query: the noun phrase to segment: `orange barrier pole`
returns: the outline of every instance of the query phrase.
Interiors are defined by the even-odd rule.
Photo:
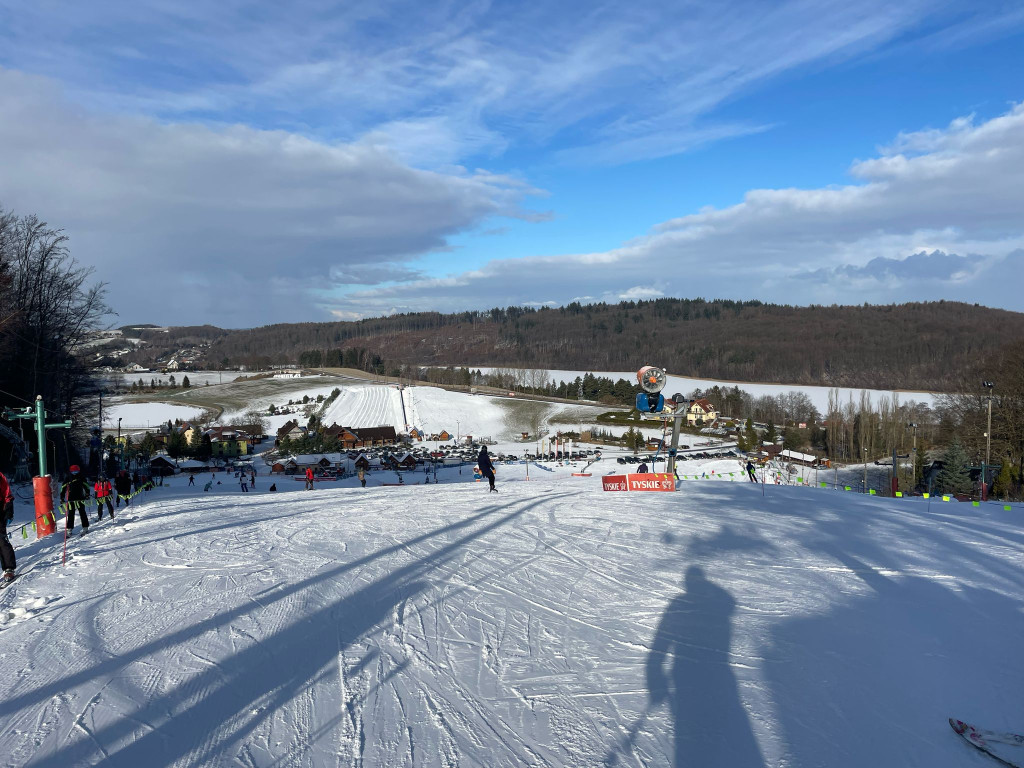
[[[41,538],[55,532],[55,515],[53,507],[53,496],[50,475],[40,477],[33,477],[33,483],[37,538]]]

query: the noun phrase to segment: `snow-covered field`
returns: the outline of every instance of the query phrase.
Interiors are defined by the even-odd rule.
[[[129,386],[141,378],[147,386],[154,378],[159,385],[165,386],[169,384],[170,376],[174,376],[175,382],[180,383],[186,375],[189,379],[190,386],[198,386],[215,385],[232,382],[240,377],[253,375],[245,372],[233,371],[181,371],[165,374],[156,371],[136,373],[114,373],[104,374],[104,378],[112,382],[118,382],[125,386]]]
[[[342,393],[325,411],[323,418],[325,424],[335,423],[354,427],[390,424],[403,431],[406,424],[432,434],[447,430],[452,436],[466,435],[504,440],[519,436],[523,430],[535,435],[549,431],[552,418],[568,411],[586,413],[592,418],[608,409],[510,398],[499,398],[448,391],[438,387],[416,386],[407,387],[401,392],[393,386],[367,384],[342,387]]]
[[[122,427],[126,428],[135,427],[155,427],[170,420],[180,419],[184,421],[200,417],[205,410],[197,407],[178,405],[161,402],[119,402],[104,408],[103,413],[103,427],[107,429],[116,428],[118,418],[122,418]]]
[[[563,467],[524,483],[520,465],[498,468],[499,495],[449,474],[440,485],[360,488],[330,485],[306,493],[291,479],[276,480],[283,492],[268,495],[266,475],[247,496],[228,480],[208,495],[178,479],[68,545],[68,566],[62,567],[59,535],[36,542],[15,537],[22,577],[0,596],[0,763],[13,766],[601,766],[949,767],[990,765],[948,728],[949,715],[1001,730],[1020,730],[1024,719],[1024,542],[1018,509],[952,503],[928,511],[924,501],[881,499],[843,492],[723,482],[686,482],[678,493],[603,493],[599,478],[571,478]]]
[[[829,392],[835,388],[819,386],[747,382],[727,382],[722,380],[700,379],[669,374],[665,390],[666,395],[678,392],[687,395],[695,389],[706,389],[716,385],[726,388],[738,387],[756,397],[766,395],[775,396],[792,392],[801,392],[808,396],[817,409],[823,413],[827,410]],[[571,382],[587,373],[616,380],[623,378],[635,383],[637,371],[621,372],[547,370],[551,380],[557,382]],[[918,392],[902,391],[897,394],[901,402],[905,403],[911,401],[933,405],[936,395],[929,392]],[[839,387],[840,403],[846,403],[851,397],[858,403],[862,389]],[[885,390],[868,390],[873,402],[877,402],[878,398],[883,396],[892,398],[893,392]],[[472,370],[480,370],[485,373],[498,369],[486,367],[467,366]]]

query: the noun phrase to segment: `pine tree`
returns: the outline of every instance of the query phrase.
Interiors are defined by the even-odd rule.
[[[760,442],[758,434],[754,425],[752,417],[748,417],[745,426],[746,440],[747,450],[752,450],[756,449],[760,446]]]
[[[1004,457],[1001,468],[994,482],[992,491],[993,495],[999,498],[1007,499],[1014,485],[1014,478],[1013,474],[1012,463],[1009,457]]]
[[[805,440],[803,434],[796,428],[790,427],[785,430],[783,438],[783,448],[787,450],[796,451],[801,451],[805,446]]]
[[[764,440],[769,443],[774,444],[777,437],[777,434],[774,423],[772,421],[768,421],[764,437]]]
[[[190,382],[189,378],[186,374],[184,377],[183,375],[182,384],[181,382],[182,387],[186,389],[190,387]]]
[[[191,435],[188,444],[188,454],[191,458],[200,459],[202,440],[202,433],[198,426],[192,426]]]
[[[940,493],[969,494],[973,489],[973,485],[968,467],[969,461],[967,454],[958,438],[954,438],[953,442],[948,447],[943,458],[943,465],[936,476],[935,481],[936,491]]]
[[[184,455],[188,449],[188,444],[183,434],[178,429],[172,429],[167,438],[166,443],[166,449],[169,457],[176,459]]]

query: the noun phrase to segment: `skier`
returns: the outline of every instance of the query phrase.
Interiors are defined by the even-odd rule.
[[[127,471],[120,470],[114,480],[114,488],[116,492],[116,506],[119,507],[123,497],[126,507],[130,506],[131,484],[131,478]]]
[[[488,479],[489,485],[489,492],[497,492],[495,485],[495,479],[494,468],[487,451],[487,446],[483,445],[478,456],[478,466],[482,475]]]
[[[114,515],[113,506],[111,500],[112,491],[111,484],[104,475],[100,475],[94,485],[94,490],[98,513],[97,522],[102,520],[103,508],[104,501],[112,519],[114,519]]]
[[[305,489],[310,490],[314,490],[314,475],[312,467],[308,467],[305,471],[305,480],[306,484]]]
[[[755,469],[752,461],[748,460],[746,467],[746,471],[748,475],[751,482],[756,483]]]
[[[69,535],[73,531],[75,514],[77,509],[81,519],[83,530],[83,534],[88,532],[89,524],[86,509],[86,502],[90,497],[89,489],[85,478],[81,473],[79,465],[72,465],[69,469],[71,477],[62,490],[62,499],[67,505],[67,512],[66,531]]]
[[[244,472],[240,474],[240,485],[242,492],[248,492],[248,484],[247,486],[248,478]]]
[[[205,484],[204,488],[204,492],[209,492],[211,489],[213,485],[214,481],[211,479]]]
[[[357,469],[357,474],[361,484],[361,487],[366,487],[365,467],[361,466]]]
[[[192,488],[195,484],[195,478],[193,473],[190,473],[189,481],[188,485]]]
[[[9,540],[7,532],[7,524],[14,516],[14,497],[7,479],[0,471],[0,564],[3,570],[3,579],[5,584],[15,579],[16,560],[14,550]]]
[[[250,477],[250,484],[252,488],[255,488],[256,474],[256,472],[254,468],[251,472]]]
[[[637,473],[644,474],[649,472],[648,464],[642,462],[637,469]]]

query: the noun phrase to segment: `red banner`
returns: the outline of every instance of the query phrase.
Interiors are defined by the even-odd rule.
[[[667,473],[646,473],[640,474],[632,473],[625,475],[612,475],[602,477],[603,489],[607,491],[635,491],[666,492],[675,491],[675,484],[674,477]]]

